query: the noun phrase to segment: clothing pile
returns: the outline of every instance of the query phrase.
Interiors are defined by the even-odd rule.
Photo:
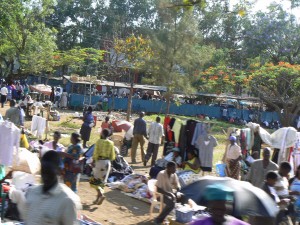
[[[148,190],[147,182],[147,178],[143,175],[136,174],[132,174],[125,177],[125,178],[120,181],[109,183],[108,184],[109,187],[113,189],[119,189],[124,192],[128,195],[135,198],[142,199],[150,199],[151,197],[151,195]]]
[[[181,187],[184,187],[200,179],[201,177],[200,175],[195,173],[192,171],[183,171],[185,170],[177,172],[177,176],[178,176]]]

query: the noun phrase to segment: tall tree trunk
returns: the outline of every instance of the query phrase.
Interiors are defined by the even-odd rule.
[[[114,77],[113,80],[114,78],[113,83],[114,81],[113,88],[112,99],[112,103],[110,109],[111,111],[114,110],[115,106],[115,97],[114,93],[116,80],[116,79],[115,75]]]
[[[48,85],[49,80],[52,75],[51,73],[47,73],[47,78],[45,82],[45,85]]]
[[[167,99],[166,103],[167,105],[166,109],[166,113],[164,114],[168,115],[170,113],[171,99],[171,93],[167,92],[165,96],[166,96],[166,101]]]
[[[132,111],[132,104],[133,88],[133,83],[134,85],[133,81],[134,83],[133,79],[131,71],[130,73],[129,71],[130,75],[130,93],[128,98],[127,113],[126,120],[129,121],[130,121],[130,119]]]

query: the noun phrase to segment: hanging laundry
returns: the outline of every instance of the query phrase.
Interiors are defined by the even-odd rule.
[[[192,150],[194,149],[194,145],[193,147],[192,142],[195,130],[197,123],[197,121],[193,120],[188,120],[186,126],[185,135],[186,133],[186,150]]]
[[[34,115],[32,119],[31,130],[32,134],[38,137],[42,136],[42,134],[44,134],[46,127],[47,122],[46,119],[40,116],[38,116]]]
[[[13,154],[14,150],[18,150],[20,143],[20,129],[13,124],[13,123],[6,121],[2,121],[0,124],[0,163],[1,165],[10,166],[12,165]]]
[[[174,133],[174,138],[176,146],[176,148],[179,144],[179,140],[181,127],[182,126],[184,122],[177,118],[174,123],[173,128],[172,126],[172,130]]]
[[[208,124],[202,123],[198,122],[200,123],[197,123],[194,133],[193,138],[191,144],[195,146],[196,142],[200,135],[201,136],[207,136]]]
[[[300,132],[297,132],[297,140],[295,144],[295,146],[293,152],[293,158],[294,170],[295,174],[297,171],[296,171],[298,167],[300,164]]]
[[[179,146],[178,146],[181,151],[180,152],[181,157],[185,159],[186,157],[187,142],[186,129],[186,125],[182,125],[181,127],[179,141]]]
[[[211,135],[207,135],[209,136],[199,136],[198,140],[197,138],[196,147],[198,148],[199,152],[199,158],[201,165],[201,167],[202,171],[206,171],[210,172],[212,171],[213,161],[213,152],[214,148],[218,145],[218,143],[215,137]]]

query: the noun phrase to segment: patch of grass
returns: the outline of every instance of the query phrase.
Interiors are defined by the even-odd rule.
[[[100,135],[98,132],[98,127],[94,127],[96,128],[92,128],[90,139],[88,143],[89,146],[95,143],[99,139]],[[70,145],[71,144],[70,141],[70,137],[62,137],[60,141],[60,143],[64,145],[66,147]],[[70,134],[74,132],[78,132],[78,130],[67,130],[68,131],[62,133],[65,133]]]
[[[69,117],[68,116],[65,120],[57,124],[56,126],[59,127],[74,129],[80,129],[81,125],[81,124],[77,122],[79,121],[73,121],[73,118]]]

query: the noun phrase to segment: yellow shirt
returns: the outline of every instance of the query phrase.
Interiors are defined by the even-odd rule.
[[[193,159],[186,161],[189,163],[193,165],[197,165],[198,167],[199,168],[195,170],[191,168],[188,164],[185,164],[184,169],[185,170],[189,170],[195,172],[197,175],[200,171],[200,164],[197,158],[195,156]]]
[[[96,161],[100,159],[100,158],[104,159],[108,159],[112,161],[115,160],[116,157],[114,149],[114,144],[112,141],[105,139],[100,139],[96,142],[93,156],[93,160]]]

